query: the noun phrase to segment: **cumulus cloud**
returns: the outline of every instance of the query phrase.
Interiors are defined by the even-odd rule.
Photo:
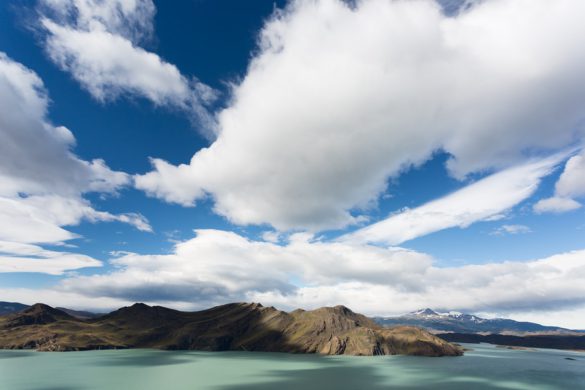
[[[543,177],[548,175],[562,160],[567,155],[562,153],[543,159],[533,161],[498,172],[480,180],[442,198],[435,200],[413,209],[406,209],[392,215],[381,221],[342,236],[339,240],[360,242],[379,243],[394,245],[437,231],[453,227],[466,227],[475,222],[498,219],[508,210],[530,197],[534,193]]]
[[[454,16],[446,16],[435,1],[403,1],[369,0],[350,2],[338,0],[298,1],[275,13],[260,32],[258,48],[243,79],[233,89],[231,104],[218,114],[219,137],[210,147],[197,151],[189,163],[174,166],[160,159],[153,159],[153,171],[136,177],[136,186],[152,196],[187,206],[210,194],[215,200],[215,211],[237,224],[270,224],[280,230],[338,228],[360,221],[361,209],[372,205],[386,189],[387,179],[425,161],[440,149],[452,156],[447,165],[451,175],[463,179],[468,173],[503,168],[522,161],[530,153],[555,152],[583,136],[585,83],[582,70],[585,66],[585,26],[579,16],[585,12],[585,4],[580,0],[496,0],[479,2]]]
[[[275,305],[287,309],[343,304],[371,315],[393,315],[428,306],[443,310],[475,311],[509,313],[563,310],[585,304],[585,290],[581,279],[585,276],[585,251],[575,251],[540,259],[521,262],[504,262],[452,267],[437,267],[429,255],[397,247],[388,248],[352,243],[323,242],[305,234],[293,235],[285,245],[250,240],[231,232],[212,230],[198,230],[194,238],[178,244],[169,255],[144,255],[125,253],[109,261],[117,267],[108,274],[67,277],[54,291],[63,296],[84,297],[78,301],[91,307],[91,301],[108,300],[118,302],[142,301],[187,309],[195,309],[232,301],[250,300]]]
[[[189,79],[181,74],[176,66],[165,61],[156,54],[146,50],[138,45],[152,38],[154,29],[153,21],[156,10],[152,0],[136,0],[132,1],[114,0],[103,1],[87,0],[41,0],[39,10],[41,27],[45,34],[44,45],[49,58],[62,69],[70,73],[93,97],[102,102],[126,95],[146,98],[158,106],[167,106],[184,111],[201,125],[203,130],[211,137],[214,129],[214,121],[205,106],[216,98],[216,91],[194,78]]]
[[[573,198],[581,198],[585,196],[585,151],[580,154],[572,157],[567,162],[564,169],[555,186],[555,194],[553,197],[540,200],[534,206],[534,211],[538,213],[544,213],[548,212],[557,213],[561,213],[571,211],[579,208],[583,205]]]
[[[292,235],[286,247],[268,242],[249,240],[232,232],[212,230],[197,230],[197,236],[190,240],[177,244],[174,253],[170,255],[149,255],[127,254],[109,261],[119,269],[109,274],[80,277],[64,280],[63,285],[65,290],[95,296],[102,296],[137,300],[166,302],[181,301],[200,302],[202,305],[243,299],[251,291],[263,292],[272,291],[291,293],[295,290],[294,279],[315,285],[356,278],[383,283],[391,283],[398,287],[416,285],[416,279],[431,261],[429,256],[401,248],[358,247],[340,243],[326,243],[313,240],[310,235],[302,234]]]
[[[453,310],[466,312],[489,311],[503,313],[511,313],[565,310],[585,306],[583,298],[584,289],[580,281],[585,273],[585,251],[577,251],[556,255],[548,258],[524,262],[506,262],[443,268],[428,266],[419,276],[415,288],[407,289],[397,287],[391,283],[381,284],[359,279],[338,283],[299,287],[292,295],[276,291],[251,294],[250,299],[288,307],[317,307],[341,302],[371,315],[396,315],[424,307],[432,307],[441,310]]]
[[[130,224],[141,230],[151,231],[148,221],[141,215],[133,213],[117,214],[96,210],[82,195],[88,192],[115,193],[130,182],[130,177],[125,173],[111,170],[103,160],[84,161],[71,151],[76,142],[72,132],[63,126],[55,126],[47,120],[48,97],[42,81],[34,72],[0,53],[0,171],[0,241],[11,242],[16,246],[3,245],[6,256],[2,256],[0,272],[32,272],[35,268],[38,272],[59,273],[66,269],[74,269],[86,266],[95,266],[102,263],[87,256],[64,252],[45,251],[38,252],[35,259],[23,257],[17,252],[10,253],[6,248],[14,248],[27,244],[54,244],[76,238],[75,234],[62,227],[76,225],[85,219],[92,222],[105,221],[117,221]]]

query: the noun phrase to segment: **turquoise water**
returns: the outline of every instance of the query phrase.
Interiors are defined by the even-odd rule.
[[[501,349],[491,345],[468,345],[472,350],[462,357],[436,358],[397,356],[367,357],[331,357],[269,353],[225,352],[169,352],[153,350],[131,350],[48,353],[0,350],[0,389],[7,390],[140,389],[214,389],[221,390],[244,389],[256,390],[275,389],[421,389],[585,389],[585,353],[552,350],[522,351]]]

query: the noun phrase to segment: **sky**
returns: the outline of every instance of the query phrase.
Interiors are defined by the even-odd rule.
[[[46,304],[104,312],[139,301],[191,311],[233,301],[254,301],[286,310],[342,304],[364,314],[391,316],[427,307],[440,311],[461,311],[585,330],[585,148],[585,3],[581,0],[253,0],[187,0],[175,2],[144,0],[13,0],[0,3],[0,300]]]

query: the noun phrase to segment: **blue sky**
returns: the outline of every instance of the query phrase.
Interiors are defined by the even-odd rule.
[[[230,301],[252,300],[285,308],[345,304],[366,314],[390,315],[425,307],[482,313],[584,328],[585,293],[579,279],[585,274],[584,230],[585,156],[581,149],[585,136],[583,27],[576,15],[585,10],[581,1],[509,0],[451,2],[417,1],[364,0],[352,4],[338,0],[294,1],[189,0],[178,2],[139,0],[15,0],[0,4],[0,275],[0,299],[106,311],[138,300],[190,310]]]

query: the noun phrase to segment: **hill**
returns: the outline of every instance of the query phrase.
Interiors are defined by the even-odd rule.
[[[232,303],[197,312],[183,312],[158,306],[153,307],[138,303],[97,318],[81,319],[45,305],[37,304],[21,312],[0,317],[0,347],[13,349],[32,348],[42,351],[60,351],[117,348],[154,348],[172,350],[199,350],[218,351],[233,350],[328,354],[333,355],[373,355],[400,354],[434,356],[455,356],[463,354],[461,349],[421,329],[408,326],[384,328],[365,316],[358,314],[343,306],[326,307],[310,311],[298,310],[289,313],[255,303]]]

